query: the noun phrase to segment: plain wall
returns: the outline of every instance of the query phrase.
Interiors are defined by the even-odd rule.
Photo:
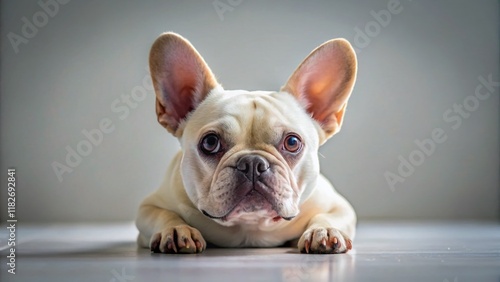
[[[41,6],[35,1],[1,1],[1,187],[2,221],[6,215],[7,167],[17,168],[17,219],[29,222],[132,220],[142,199],[159,186],[169,161],[178,149],[178,142],[156,122],[153,91],[147,89],[150,82],[147,67],[149,48],[157,36],[164,31],[175,31],[189,39],[203,56],[225,89],[278,90],[299,63],[314,48],[330,38],[345,37],[357,48],[359,65],[358,79],[348,107],[342,131],[320,149],[320,159],[323,172],[352,204],[361,219],[499,219],[499,109],[498,86],[493,87],[491,95],[481,100],[474,96],[482,76],[499,82],[499,1],[418,1],[402,0],[395,6],[394,1],[212,1],[69,1],[48,17],[44,26]],[[113,130],[92,146],[92,151],[59,180],[52,166],[55,161],[66,166],[67,146],[74,150],[86,138],[81,131],[98,128],[101,122],[110,122]],[[40,27],[36,33],[24,30],[29,37],[23,35],[23,16],[31,23],[34,15]],[[415,143],[432,137],[433,131],[437,141],[424,152]],[[9,32],[25,37],[16,53],[9,37]],[[139,95],[144,88],[146,92],[143,100],[126,104],[125,98],[133,93]],[[391,187],[386,178],[389,172],[399,176],[399,182]],[[415,165],[398,173],[402,159]],[[453,110],[465,102],[468,109],[461,114]],[[488,95],[487,88],[481,88],[479,94]],[[222,10],[218,13],[214,3]]]

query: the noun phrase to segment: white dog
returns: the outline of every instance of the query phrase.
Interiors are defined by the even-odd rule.
[[[347,103],[355,82],[357,63],[355,54],[350,44],[344,39],[329,40],[315,49],[298,67],[279,92],[234,90],[229,91],[222,88],[201,56],[187,40],[175,33],[164,33],[156,40],[150,51],[150,69],[157,98],[156,111],[159,123],[178,139],[182,148],[170,165],[163,183],[159,189],[144,200],[140,206],[136,224],[140,232],[137,243],[155,252],[172,253],[197,253],[205,250],[207,241],[220,247],[272,247],[294,242],[302,253],[344,253],[352,248],[351,241],[355,233],[356,215],[352,207],[319,172],[318,147],[340,130]]]

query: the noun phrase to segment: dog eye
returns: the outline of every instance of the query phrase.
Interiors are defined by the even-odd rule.
[[[283,146],[285,150],[289,152],[294,153],[298,152],[302,147],[302,143],[300,138],[296,135],[291,134],[287,136],[286,135]]]
[[[200,149],[206,154],[215,154],[219,152],[221,148],[220,140],[218,136],[216,134],[212,133],[207,135],[202,139],[202,140],[200,144]]]

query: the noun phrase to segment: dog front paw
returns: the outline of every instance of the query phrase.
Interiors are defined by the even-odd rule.
[[[299,240],[298,247],[301,253],[322,254],[329,254],[344,253],[351,249],[352,249],[352,242],[350,238],[345,234],[339,230],[332,228],[308,228],[303,234]]]
[[[196,229],[187,225],[177,225],[179,226],[165,228],[160,232],[153,234],[150,241],[150,248],[151,252],[160,253],[201,253],[206,247],[206,243],[200,232]]]

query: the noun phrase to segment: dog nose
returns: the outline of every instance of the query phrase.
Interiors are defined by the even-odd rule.
[[[249,180],[254,180],[254,176],[258,176],[267,171],[270,166],[268,161],[264,157],[257,155],[246,155],[239,159],[236,165],[237,170],[245,174]]]

